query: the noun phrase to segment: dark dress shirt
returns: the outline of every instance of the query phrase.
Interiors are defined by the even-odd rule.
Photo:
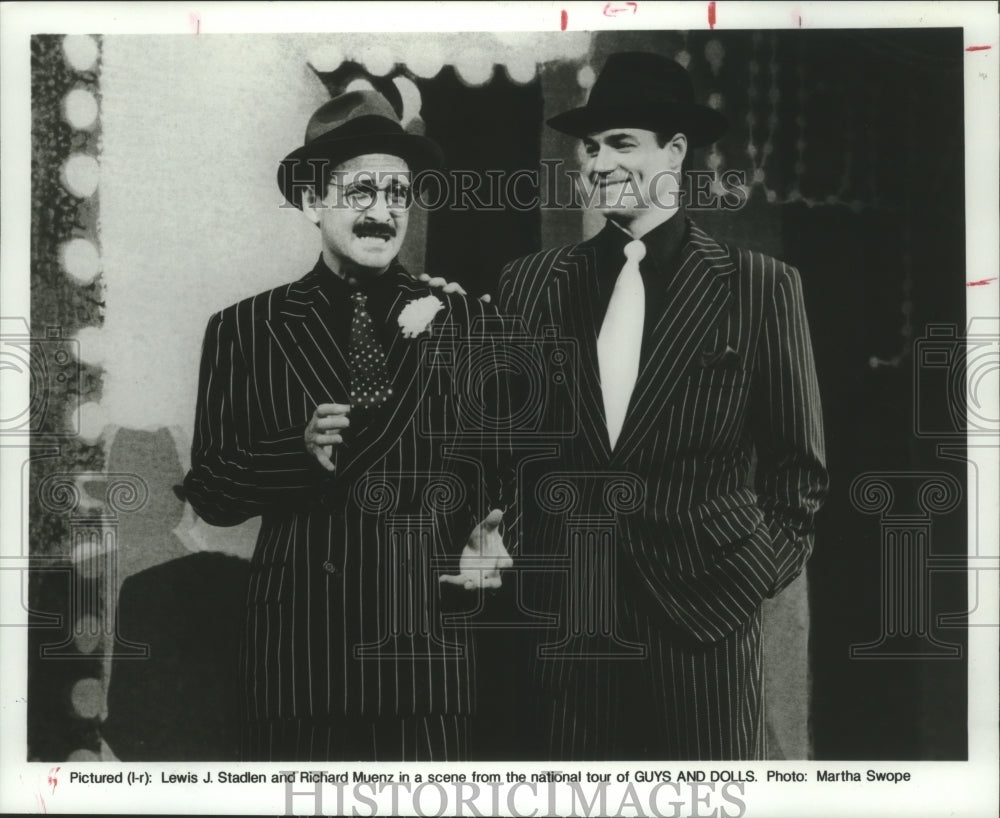
[[[352,284],[331,270],[321,255],[313,269],[320,274],[321,286],[337,318],[335,325],[330,328],[333,335],[343,349],[348,350],[354,308],[353,293],[359,290],[367,295],[366,309],[371,316],[383,351],[388,351],[394,336],[401,331],[396,320],[398,316],[397,310],[390,313],[398,295],[398,287],[401,277],[408,282],[413,280],[400,264],[395,259],[386,271],[372,279]]]

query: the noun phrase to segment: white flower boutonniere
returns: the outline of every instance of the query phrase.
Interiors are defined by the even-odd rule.
[[[443,302],[433,295],[429,295],[422,298],[410,301],[401,312],[398,318],[398,322],[404,337],[409,338],[414,338],[426,331],[437,312],[444,307]]]

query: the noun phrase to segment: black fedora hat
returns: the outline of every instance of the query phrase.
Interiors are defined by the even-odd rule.
[[[558,130],[578,137],[613,128],[638,128],[669,134],[684,133],[692,147],[707,145],[721,137],[728,125],[726,118],[713,108],[695,103],[693,84],[688,72],[674,60],[663,55],[645,52],[621,52],[610,55],[592,89],[586,105],[560,114],[548,120],[549,125]]]
[[[313,114],[307,125],[303,146],[291,152],[279,165],[277,176],[278,185],[286,199],[297,207],[301,207],[301,192],[312,183],[314,172],[327,173],[334,166],[358,155],[379,153],[397,156],[405,160],[413,172],[440,167],[443,163],[443,155],[437,144],[425,137],[405,132],[392,105],[379,93],[367,89],[342,94],[328,101]]]

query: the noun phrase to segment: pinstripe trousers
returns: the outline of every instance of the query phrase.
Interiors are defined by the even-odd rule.
[[[692,640],[665,638],[664,633],[637,614],[631,625],[640,629],[629,637],[648,648],[645,659],[629,660],[594,659],[577,683],[545,697],[543,708],[543,743],[551,760],[754,760],[766,758],[761,643],[761,612],[717,643],[698,643]]]
[[[468,760],[469,717],[464,715],[428,715],[424,716],[378,718],[341,718],[324,721],[313,719],[279,719],[244,723],[241,738],[241,757],[243,761],[352,761],[365,760],[379,762],[398,761],[443,762]]]

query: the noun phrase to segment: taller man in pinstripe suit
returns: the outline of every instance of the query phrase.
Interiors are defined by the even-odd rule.
[[[461,386],[450,368],[429,363],[455,354],[454,344],[482,344],[480,360],[489,360],[493,341],[475,325],[492,308],[451,291],[436,291],[411,277],[395,259],[407,229],[412,173],[440,162],[439,148],[427,139],[405,133],[390,103],[374,92],[359,91],[336,97],[310,118],[304,144],[282,162],[277,179],[284,196],[319,227],[322,251],[314,269],[296,281],[242,301],[211,316],[203,348],[191,468],[185,480],[186,495],[199,515],[213,525],[233,525],[258,514],[263,520],[252,559],[242,650],[245,760],[460,760],[467,756],[469,715],[475,710],[474,658],[463,628],[441,626],[450,586],[459,598],[469,589],[496,585],[509,558],[496,528],[511,489],[499,480],[499,447],[460,427],[456,406]]]
[[[573,412],[579,434],[561,442],[558,466],[545,466],[576,492],[576,530],[592,521],[591,541],[600,544],[599,521],[609,514],[610,482],[631,485],[631,500],[619,503],[608,561],[600,571],[581,567],[544,587],[539,599],[562,617],[564,638],[539,647],[533,661],[546,693],[546,740],[553,759],[756,759],[764,757],[760,605],[797,577],[812,549],[812,519],[827,491],[821,407],[798,271],[771,257],[718,244],[687,217],[679,192],[682,166],[688,150],[717,140],[727,126],[720,113],[695,103],[690,77],[675,61],[656,54],[623,53],[610,56],[585,106],[554,117],[548,124],[583,140],[583,177],[607,224],[593,239],[515,260],[501,274],[500,312],[522,315],[535,333],[553,324],[578,344],[580,363],[576,405],[551,407],[554,414]],[[563,503],[547,503],[521,548],[542,544],[564,554],[569,547]],[[592,651],[595,631],[575,622],[591,606],[607,605],[611,614],[605,641]],[[566,418],[551,417],[553,428],[571,428]],[[545,506],[542,473],[537,502]]]

